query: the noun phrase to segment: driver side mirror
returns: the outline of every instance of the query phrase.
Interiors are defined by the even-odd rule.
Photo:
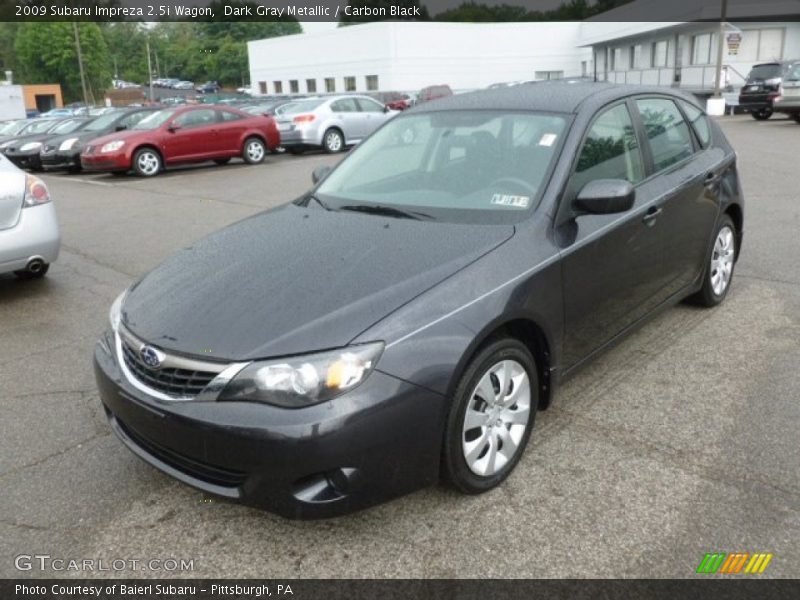
[[[181,125],[176,123],[173,123],[169,125],[168,130],[169,132],[173,133],[181,129]]]
[[[312,182],[315,184],[319,183],[322,180],[332,171],[332,167],[324,165],[315,168],[312,173]]]
[[[572,207],[577,216],[585,214],[613,214],[627,211],[632,208],[635,200],[635,189],[628,181],[620,179],[598,179],[589,182],[582,188],[573,202]]]

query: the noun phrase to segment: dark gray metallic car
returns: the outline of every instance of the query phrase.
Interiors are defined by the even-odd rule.
[[[558,384],[659,310],[687,298],[706,306],[718,305],[727,295],[743,234],[743,201],[733,148],[692,97],[661,88],[556,83],[517,86],[454,96],[404,112],[369,137],[331,172],[315,171],[316,187],[304,197],[230,226],[182,251],[122,293],[111,309],[111,325],[94,352],[97,380],[110,425],[128,448],[153,466],[204,491],[272,510],[288,517],[324,517],[362,508],[431,484],[443,477],[465,493],[480,493],[500,484],[517,465],[533,429],[536,412],[548,406]]]

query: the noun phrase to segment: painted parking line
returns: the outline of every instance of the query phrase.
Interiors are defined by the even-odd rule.
[[[49,179],[58,179],[58,180],[76,183],[82,183],[96,185],[106,187],[116,187],[112,183],[85,178],[81,177],[72,176],[50,175],[45,176]]]

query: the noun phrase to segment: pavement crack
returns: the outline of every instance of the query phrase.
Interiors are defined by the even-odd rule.
[[[0,475],[0,480],[8,478],[30,469],[41,465],[54,458],[56,458],[97,439],[111,435],[110,431],[104,432],[96,432],[95,434],[63,448],[55,452],[46,455],[30,463],[13,468],[1,474]]]

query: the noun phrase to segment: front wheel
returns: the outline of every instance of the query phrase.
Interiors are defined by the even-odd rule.
[[[703,285],[699,292],[692,297],[693,301],[701,306],[712,307],[721,303],[727,295],[732,280],[736,255],[736,240],[735,227],[731,218],[726,213],[719,222],[714,238],[714,244],[704,272]]]
[[[323,149],[328,153],[337,153],[343,150],[345,145],[344,138],[341,132],[336,129],[329,129],[325,134],[323,138]]]
[[[763,108],[763,109],[752,111],[751,114],[752,117],[757,120],[766,120],[770,118],[774,111],[770,108]]]
[[[464,493],[478,494],[498,486],[511,472],[519,461],[532,432],[538,401],[538,379],[535,361],[525,345],[513,338],[500,338],[485,346],[470,362],[456,389],[445,433],[443,456],[443,475],[450,483]]]
[[[134,171],[139,175],[143,177],[151,177],[156,175],[162,170],[162,161],[160,155],[154,150],[150,148],[142,148],[135,153],[132,166]]]
[[[266,147],[263,141],[255,137],[251,137],[246,140],[243,147],[242,157],[245,162],[249,164],[258,164],[264,161],[266,154]]]

